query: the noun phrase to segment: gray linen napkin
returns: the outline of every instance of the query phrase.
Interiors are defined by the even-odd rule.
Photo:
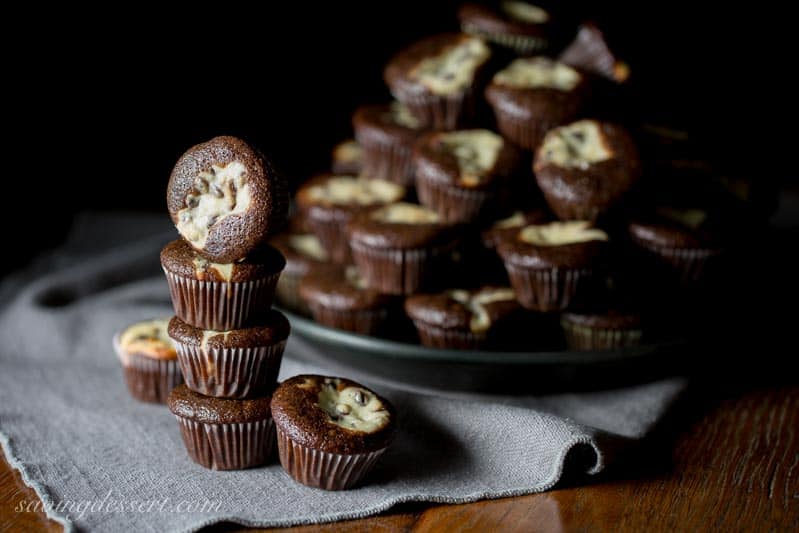
[[[7,279],[0,291],[0,439],[6,456],[45,502],[48,514],[69,528],[106,531],[189,531],[224,520],[250,526],[275,526],[326,522],[376,514],[400,502],[417,501],[458,503],[544,491],[558,482],[566,465],[572,461],[591,474],[602,471],[618,451],[646,435],[686,385],[680,377],[611,391],[529,397],[507,397],[413,391],[382,383],[376,388],[398,407],[401,431],[363,488],[333,493],[305,487],[292,481],[276,462],[264,468],[233,472],[211,472],[191,462],[186,455],[175,419],[164,406],[141,404],[128,397],[118,362],[111,348],[111,335],[132,321],[171,314],[166,284],[159,273],[158,254],[161,246],[176,235],[161,216],[88,215],[80,218],[67,245],[23,273]],[[331,370],[306,361],[325,361],[323,355],[296,336],[289,342],[280,379],[302,372],[325,372]],[[23,513],[30,502],[12,502]]]

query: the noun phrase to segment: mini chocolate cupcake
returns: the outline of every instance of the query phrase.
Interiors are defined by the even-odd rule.
[[[390,315],[391,308],[394,304],[394,298],[368,288],[354,266],[336,266],[324,270],[311,273],[301,280],[299,286],[300,295],[310,310],[315,321],[326,326],[371,336],[380,335]]]
[[[171,175],[167,191],[167,205],[172,219],[182,237],[206,259],[219,263],[232,263],[249,255],[265,242],[269,234],[280,230],[285,220],[288,207],[288,189],[285,180],[275,172],[267,159],[243,141],[234,137],[221,136],[190,148],[178,161]]]
[[[529,150],[536,150],[546,132],[555,127],[569,122],[578,117],[585,104],[588,85],[586,78],[575,69],[567,65],[542,56],[516,59],[495,75],[486,90],[486,99],[491,105],[497,120],[497,127],[503,135],[523,148]]]
[[[592,120],[582,120],[548,131],[536,153],[533,167],[537,182],[551,210],[562,220],[586,220],[594,222],[621,202],[639,178],[641,171],[637,149],[627,132],[621,126]]]
[[[217,470],[239,470],[263,465],[268,462],[273,449],[274,435],[274,425],[270,411],[271,396],[240,400],[235,400],[206,396],[196,393],[183,384],[172,390],[168,398],[168,406],[178,421],[183,439],[189,456],[192,460],[206,468]]]
[[[437,213],[421,206],[407,203],[396,203],[354,217],[349,226],[350,245],[359,271],[369,287],[388,294],[412,294],[429,283],[455,246],[457,226],[444,223]]]
[[[504,326],[518,316],[521,308],[512,289],[505,287],[494,287],[489,286],[474,290],[455,289],[435,294],[419,294],[408,297],[405,302],[405,311],[413,321],[423,345],[436,348],[476,350],[502,347],[504,338],[509,332]]]
[[[183,382],[174,345],[167,334],[167,319],[157,319],[134,323],[114,337],[113,342],[114,348],[122,364],[126,383],[131,396],[138,400],[146,402],[164,403],[171,389]]]
[[[186,384],[190,389],[203,395],[227,398],[241,398],[264,395],[271,390],[276,381],[290,329],[288,320],[279,311],[271,310],[259,326],[223,332],[196,328],[175,317],[170,321],[168,332],[175,344],[179,361]]]
[[[684,285],[694,284],[702,280],[709,264],[721,255],[724,247],[722,235],[713,228],[706,211],[699,209],[682,209],[660,207],[652,215],[629,222],[628,233],[633,243],[643,251],[655,270],[663,271],[667,277],[674,279]]]
[[[466,3],[458,9],[458,18],[463,31],[512,50],[521,56],[539,52],[548,47],[552,31],[552,16],[550,12],[534,4],[520,1],[502,1],[496,6],[487,5],[476,3]]]
[[[300,483],[327,490],[345,490],[357,485],[371,469],[390,444],[396,429],[396,413],[389,402],[363,386],[347,379],[309,375],[299,375],[283,381],[274,392],[271,407],[277,431],[278,450],[282,466],[290,476]]]
[[[347,240],[345,228],[355,213],[372,209],[401,200],[406,195],[406,189],[400,185],[384,180],[368,179],[328,174],[322,174],[308,181],[297,192],[296,199],[299,210],[304,215],[306,223],[311,230],[319,239],[333,262],[345,264],[351,262],[351,254]]]
[[[180,239],[167,244],[161,251],[161,263],[167,279],[175,313],[181,320],[197,328],[222,331],[240,328],[257,322],[271,306],[278,278],[285,265],[285,260],[278,250],[268,245],[264,245],[245,259],[231,264],[219,264],[210,262],[200,255],[184,240]]]
[[[554,222],[542,225],[529,225],[522,228],[512,236],[503,236],[497,246],[498,252],[502,258],[519,301],[524,307],[538,311],[557,311],[565,309],[593,276],[608,236],[601,230],[591,227],[588,221],[571,221],[567,222]]]
[[[359,175],[363,167],[363,150],[359,143],[353,139],[348,139],[341,142],[335,146],[332,152],[331,165],[332,173],[340,175]]]
[[[310,272],[323,271],[329,268],[328,255],[316,235],[305,233],[285,232],[272,239],[271,243],[282,253],[286,260],[286,267],[279,278],[276,289],[276,301],[286,309],[308,315],[310,314],[310,310],[299,295],[299,281]]]
[[[629,66],[614,55],[610,49],[601,30],[592,21],[581,24],[574,41],[563,50],[558,57],[560,61],[598,75],[617,83],[621,83],[627,80],[630,75]]]
[[[414,156],[417,193],[421,203],[438,213],[444,222],[470,222],[494,213],[505,203],[501,193],[507,191],[512,177],[518,172],[521,160],[519,151],[499,135],[483,128],[442,133],[432,133],[425,136],[417,143]]]
[[[414,182],[413,169],[411,156],[414,144],[419,137],[422,130],[420,121],[414,117],[402,103],[395,101],[390,104],[382,105],[367,105],[359,107],[353,115],[353,124],[355,135],[363,149],[363,173],[365,177],[388,180],[406,186],[411,186]]]
[[[641,326],[641,316],[637,313],[612,309],[601,312],[574,312],[564,313],[561,317],[561,322],[567,345],[572,350],[605,350],[636,346],[640,344],[643,332]]]
[[[448,33],[429,37],[415,43],[394,56],[385,68],[384,77],[394,98],[405,104],[412,115],[418,119],[423,129],[452,130],[468,124],[475,112],[475,95],[482,71],[491,56],[491,49],[480,39],[469,35]]]

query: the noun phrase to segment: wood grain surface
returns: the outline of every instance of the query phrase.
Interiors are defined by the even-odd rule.
[[[376,517],[328,525],[266,530],[294,532],[415,531],[569,531],[577,530],[630,531],[652,530],[799,531],[799,386],[786,385],[732,394],[689,393],[669,417],[639,449],[625,460],[624,466],[594,478],[571,475],[555,489],[543,494],[458,505],[404,505]],[[60,527],[40,513],[15,513],[18,502],[36,497],[4,459],[0,459],[0,531],[60,531]],[[214,526],[212,531],[239,531],[234,524]]]

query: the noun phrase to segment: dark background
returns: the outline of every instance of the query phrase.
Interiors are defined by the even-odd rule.
[[[12,269],[63,238],[76,211],[129,209],[165,212],[164,191],[172,165],[186,148],[220,133],[242,136],[272,155],[278,166],[296,183],[327,166],[332,145],[351,134],[350,113],[359,103],[385,101],[390,97],[382,81],[382,67],[394,51],[426,34],[456,28],[455,9],[459,2],[414,0],[405,2],[346,2],[267,4],[257,9],[227,4],[204,10],[195,7],[173,15],[118,6],[114,12],[35,7],[30,15],[5,21],[23,32],[6,46],[7,130],[12,136],[11,175],[6,177],[6,246],[11,245],[2,269]],[[793,133],[781,131],[793,118],[791,63],[780,60],[791,51],[777,41],[789,39],[788,18],[762,4],[732,8],[681,0],[669,2],[570,2],[573,11],[600,22],[619,54],[633,66],[636,93],[650,119],[688,128],[715,159],[720,159],[740,174],[778,181],[791,173]]]

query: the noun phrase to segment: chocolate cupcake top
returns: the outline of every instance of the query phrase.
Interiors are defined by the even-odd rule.
[[[352,139],[348,139],[336,145],[332,152],[331,168],[334,174],[351,175],[359,175],[362,169],[362,149],[356,140]]]
[[[592,262],[602,251],[604,241],[608,240],[607,233],[597,228],[593,228],[588,221],[573,221],[563,222],[559,221],[541,225],[530,225],[522,227],[513,236],[502,236],[496,247],[505,261],[531,268],[574,267],[584,266]]]
[[[353,115],[353,126],[357,137],[365,142],[369,140],[382,143],[398,142],[405,145],[413,143],[418,137],[422,129],[422,123],[412,115],[404,104],[394,101],[389,104],[379,105],[365,105],[358,108]]]
[[[536,209],[525,212],[517,211],[508,217],[494,222],[489,229],[483,231],[481,235],[483,244],[487,248],[492,248],[496,247],[497,242],[504,237],[511,238],[516,234],[521,227],[536,224],[541,224],[548,221],[553,217],[544,209]]]
[[[270,407],[271,397],[267,396],[258,398],[240,399],[230,399],[205,396],[191,390],[183,383],[173,389],[168,396],[167,403],[171,412],[177,416],[206,424],[228,424],[257,422],[270,418]]]
[[[615,57],[608,45],[601,30],[594,23],[588,22],[581,25],[573,42],[562,51],[559,58],[563,62],[580,68],[619,83],[626,81],[629,77],[630,70],[627,64]]]
[[[167,191],[167,205],[172,219],[182,237],[209,260],[221,263],[230,263],[245,257],[261,245],[270,233],[276,231],[284,223],[288,205],[287,185],[274,171],[269,161],[243,141],[235,137],[221,136],[190,148],[178,161],[171,175]]]
[[[308,304],[316,304],[327,308],[347,310],[373,309],[387,307],[392,301],[392,297],[368,288],[365,281],[359,274],[356,267],[350,265],[345,267],[336,265],[322,271],[311,272],[300,281],[299,289],[300,295]]]
[[[388,205],[368,213],[362,213],[353,218],[348,227],[350,242],[359,242],[371,247],[380,248],[415,248],[424,247],[448,241],[453,238],[456,226],[443,223],[441,217],[435,212],[420,205],[401,202]]]
[[[285,264],[285,260],[279,251],[270,245],[262,245],[245,259],[232,263],[219,264],[211,262],[198,253],[184,239],[178,239],[167,244],[162,250],[160,254],[162,266],[171,273],[187,278],[192,278],[201,281],[224,282],[244,282],[271,276],[283,270]]]
[[[122,331],[118,340],[118,345],[121,357],[128,355],[139,355],[153,359],[168,360],[176,359],[177,355],[172,339],[167,335],[168,319],[155,319],[132,324]]]
[[[501,1],[496,7],[477,3],[466,3],[458,9],[458,18],[465,32],[480,34],[504,34],[539,37],[544,38],[548,33],[548,26],[552,18],[550,12],[535,4],[519,1]]]
[[[405,302],[405,310],[411,319],[446,329],[468,330],[474,333],[483,333],[489,330],[493,324],[520,309],[514,291],[507,287],[486,286],[475,290],[455,289],[436,294],[419,294],[408,297]]]
[[[429,134],[418,141],[415,150],[414,159],[417,175],[454,186],[472,189],[486,188],[496,186],[498,181],[509,178],[518,169],[521,157],[517,148],[506,142],[500,135],[485,129],[473,129]]]
[[[177,317],[173,317],[169,322],[168,333],[171,338],[184,345],[201,347],[204,351],[210,348],[221,349],[249,348],[274,345],[287,339],[290,331],[289,322],[283,314],[275,310],[270,310],[261,321],[264,325],[222,332],[197,328],[186,323]]]
[[[394,434],[396,425],[396,412],[388,401],[356,382],[343,378],[308,375],[297,375],[281,383],[272,396],[272,415],[278,428],[287,434],[294,442],[313,449],[340,454],[353,454],[366,453],[384,448],[389,444]]]
[[[401,200],[407,192],[404,187],[389,181],[376,179],[367,179],[350,176],[343,176],[328,174],[323,174],[310,180],[299,189],[296,196],[297,202],[300,209],[306,211],[317,208],[351,213],[387,204]]]
[[[401,100],[424,94],[444,96],[461,93],[473,85],[478,70],[489,60],[491,53],[490,48],[479,38],[463,34],[449,33],[429,37],[415,43],[400,52],[391,59],[384,72],[384,78],[394,96]]]
[[[582,326],[590,328],[615,329],[636,329],[641,327],[641,315],[634,312],[615,309],[609,309],[601,312],[566,312],[561,315],[561,320],[578,326]]]
[[[653,244],[658,246],[674,248],[696,248],[709,247],[714,248],[722,245],[722,235],[714,229],[709,220],[708,212],[702,209],[688,208],[660,207],[652,214],[647,217],[632,221],[628,227],[628,231],[635,239]]]
[[[286,272],[295,273],[299,275],[305,275],[311,270],[328,266],[329,257],[318,238],[314,234],[286,232],[279,235],[272,239],[271,244],[283,254],[286,260]]]

